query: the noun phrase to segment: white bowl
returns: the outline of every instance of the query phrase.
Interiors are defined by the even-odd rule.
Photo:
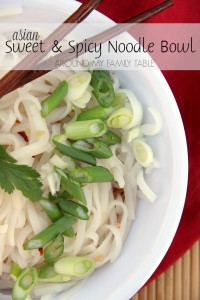
[[[144,110],[147,111],[147,106],[156,106],[162,115],[164,120],[164,128],[161,134],[150,138],[149,141],[157,158],[161,161],[162,168],[154,172],[151,176],[147,177],[147,181],[158,196],[156,201],[152,204],[144,200],[140,200],[135,220],[119,257],[113,264],[108,264],[95,271],[81,291],[74,295],[70,300],[86,300],[90,299],[101,300],[127,300],[139,290],[151,276],[165,255],[171,243],[177,229],[181,216],[184,204],[187,184],[188,168],[187,150],[185,134],[180,114],[174,97],[166,81],[161,72],[158,70],[152,72],[124,71],[119,72],[119,76],[123,87],[132,89],[143,105]],[[21,21],[29,21],[40,22],[44,20],[50,22],[61,22],[78,7],[79,3],[71,0],[46,0],[34,1],[18,0],[17,3],[22,5],[24,10],[23,15],[3,20],[10,22]],[[95,10],[87,19],[92,22],[109,22],[112,26],[113,22]],[[15,1],[11,0],[7,0],[6,5],[16,5]]]

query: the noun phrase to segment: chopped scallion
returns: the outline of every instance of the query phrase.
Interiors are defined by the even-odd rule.
[[[115,94],[113,86],[111,81],[109,72],[108,71],[100,70],[95,70],[92,72],[92,76],[91,85],[93,88],[93,93],[100,105],[101,105],[104,107],[110,107],[112,104],[115,98]]]
[[[67,94],[68,90],[68,85],[66,81],[64,79],[57,87],[51,95],[46,98],[46,99],[41,102],[42,111],[41,112],[43,118],[47,117],[55,108],[55,107],[59,105],[59,104]]]
[[[54,266],[55,272],[56,272],[63,275],[76,276],[81,276],[88,275],[94,268],[94,261],[92,258],[86,257],[77,257],[79,256],[72,257],[68,256],[70,257],[66,257],[62,258],[55,263]]]
[[[19,266],[18,264],[14,263],[12,263],[11,268],[9,274],[11,278],[12,278],[15,282],[20,274],[21,274],[22,270]]]
[[[65,173],[61,170],[55,167],[56,172],[61,176],[61,184],[62,188],[75,198],[77,199],[84,204],[86,204],[86,201],[85,196],[80,184],[77,181],[76,183],[69,179],[66,173]]]
[[[104,136],[103,134],[103,136],[98,138],[98,139],[108,145],[113,145],[122,143],[121,142],[121,138],[117,135],[111,131],[109,129]]]
[[[43,282],[51,282],[49,283],[58,282],[68,281],[72,278],[70,276],[64,275],[59,274],[55,272],[54,265],[53,263],[49,264],[46,264],[43,266],[37,271],[38,275],[38,281]]]
[[[76,221],[77,220],[73,217],[68,215],[66,215],[56,221],[52,224],[36,235],[27,242],[26,242],[24,246],[24,250],[27,250],[41,248],[45,245],[51,241],[57,236],[61,233],[62,233],[67,229],[71,227]]]
[[[89,138],[102,136],[103,135],[107,132],[107,127],[103,121],[99,119],[93,119],[95,120],[76,121],[64,125],[63,127],[65,131],[67,138],[74,140]]]
[[[29,294],[31,290],[37,282],[38,279],[37,272],[34,268],[28,268],[21,272],[21,273],[18,277],[13,287],[12,292],[12,296],[13,300],[24,300]]]
[[[64,212],[80,219],[84,220],[88,220],[89,218],[88,213],[88,209],[87,207],[77,203],[71,200],[61,199],[63,198],[58,198],[58,201],[59,205]]]
[[[79,140],[78,140],[72,143],[72,148],[83,151],[87,153],[89,153],[93,156],[97,158],[106,159],[111,158],[113,154],[111,150],[108,145],[101,141],[97,138],[89,138],[91,139]]]
[[[108,127],[119,128],[123,128],[130,124],[133,118],[133,114],[131,109],[124,107],[113,112],[108,119],[107,122]]]
[[[79,114],[77,118],[77,121],[86,120],[98,119],[105,120],[116,110],[122,106],[124,104],[126,97],[125,93],[121,92],[116,94],[116,97],[112,105],[113,106],[111,106],[107,108],[100,105],[85,111]]]
[[[150,166],[153,161],[153,154],[152,150],[148,144],[143,141],[139,139],[135,139],[134,141],[133,139],[133,151],[135,158],[143,167],[147,167]]]
[[[78,149],[74,149],[70,147],[72,146],[67,146],[63,144],[58,142],[53,138],[53,141],[56,146],[61,153],[74,159],[77,160],[93,165],[96,165],[96,160],[93,156]]]
[[[53,223],[59,219],[63,216],[63,214],[60,209],[58,205],[53,200],[55,199],[50,199],[42,198],[42,199],[38,201],[45,211]],[[64,235],[71,238],[74,237],[74,231],[72,227],[71,227],[67,229],[63,232],[63,236]]]
[[[114,178],[110,171],[104,167],[98,166],[94,166],[96,167],[84,167],[75,169],[72,173],[69,174],[69,177],[72,179],[81,183],[103,182],[110,182],[114,180]]]
[[[59,234],[46,248],[45,246],[44,253],[44,258],[48,264],[49,263],[54,262],[58,257],[62,255],[64,248],[64,239],[62,235],[63,234]]]

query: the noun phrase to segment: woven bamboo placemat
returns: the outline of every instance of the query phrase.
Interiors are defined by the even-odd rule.
[[[156,279],[131,298],[131,300],[200,300],[200,241],[197,241],[192,248],[187,251],[179,260]]]

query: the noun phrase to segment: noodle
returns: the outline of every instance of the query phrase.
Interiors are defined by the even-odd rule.
[[[113,156],[108,159],[97,159],[97,165],[108,168],[115,178],[114,182],[97,183],[89,184],[83,187],[89,213],[89,221],[78,220],[74,227],[75,235],[72,239],[65,237],[63,255],[85,255],[94,258],[97,268],[109,261],[113,262],[119,255],[124,241],[128,233],[131,223],[135,216],[138,199],[138,187],[152,202],[156,196],[147,185],[144,179],[142,167],[134,158],[131,143],[127,144],[127,135],[123,129],[119,129],[118,134],[122,135],[122,143],[110,146]],[[59,176],[54,171],[53,165],[49,161],[53,154],[54,148],[52,141],[53,136],[62,133],[62,125],[75,119],[80,110],[74,107],[71,101],[65,100],[44,119],[41,116],[41,101],[54,91],[60,81],[66,79],[74,73],[71,71],[53,71],[2,98],[0,104],[0,144],[6,145],[9,152],[19,163],[31,166],[39,172],[41,176],[43,196],[48,197],[49,190],[53,194],[59,190],[60,182]],[[38,203],[34,203],[24,197],[20,191],[16,190],[10,195],[0,188],[0,274],[4,281],[0,281],[0,289],[6,285],[10,287],[10,283],[8,274],[13,261],[23,268],[30,266],[40,266],[44,261],[38,250],[24,251],[23,246],[26,241],[45,228],[51,223],[49,218]],[[66,291],[58,297],[59,300],[67,299],[85,284],[87,278],[82,279],[73,279],[69,282],[63,283],[40,283],[31,291],[32,297],[42,297],[41,300],[53,300],[57,292]],[[153,134],[159,131],[161,122],[157,112],[150,110],[155,120],[155,125],[147,124],[141,126],[145,134]],[[87,92],[87,97],[80,99],[79,107],[93,107],[95,102],[89,86]],[[135,102],[140,110],[141,105],[130,90],[120,90],[125,92],[128,98],[126,105],[133,107]],[[115,91],[119,91],[119,80],[115,74],[111,74]],[[159,166],[156,159],[147,170],[151,170]],[[87,105],[88,97],[93,99]],[[141,123],[141,115],[136,122]],[[2,296],[5,300],[11,297]],[[128,128],[132,127],[131,123]],[[27,139],[22,136],[26,135]]]

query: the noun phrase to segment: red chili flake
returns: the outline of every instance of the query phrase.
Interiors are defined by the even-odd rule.
[[[28,138],[25,132],[23,131],[17,133],[19,134],[23,137],[26,142],[28,142]]]
[[[42,256],[44,251],[43,252],[43,248],[39,248],[38,251],[39,251],[41,256]]]

